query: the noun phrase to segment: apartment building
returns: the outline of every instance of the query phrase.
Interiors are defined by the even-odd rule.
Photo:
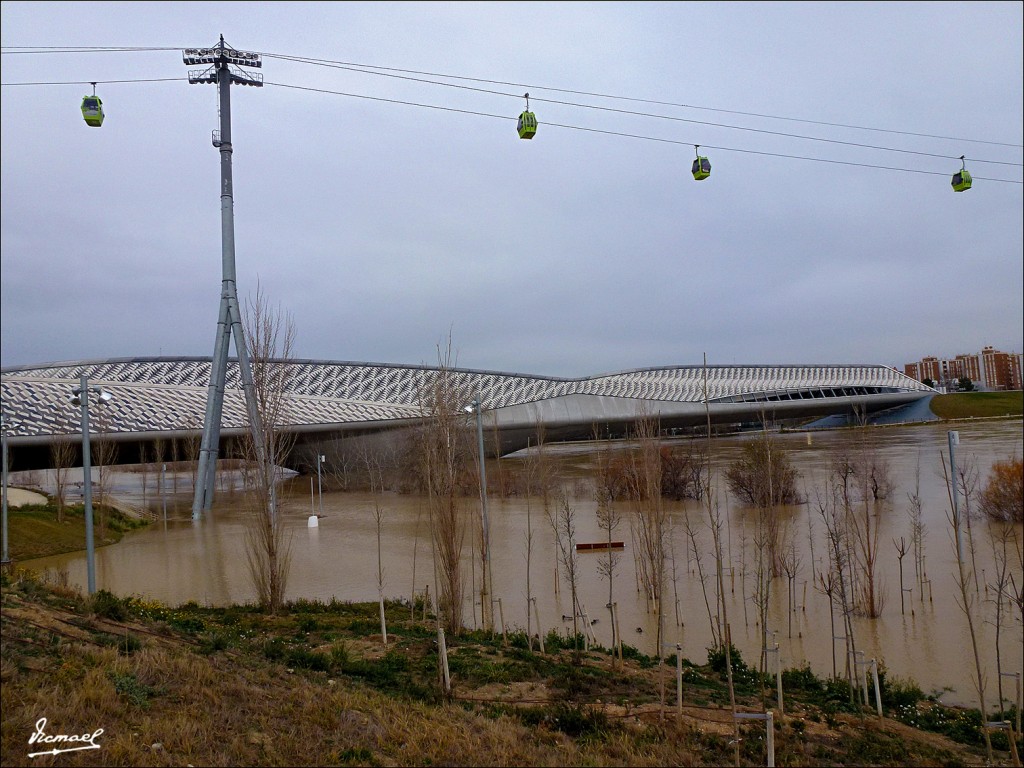
[[[1022,390],[1022,353],[1007,353],[999,351],[990,346],[985,346],[979,354],[960,354],[948,359],[944,359],[933,356],[924,357],[918,362],[905,364],[904,371],[906,375],[919,381],[930,380],[939,388],[954,388],[960,378],[968,378],[978,389],[991,390]]]

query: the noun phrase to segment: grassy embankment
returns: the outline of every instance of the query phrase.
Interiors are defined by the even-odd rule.
[[[664,666],[628,647],[624,664],[617,668],[601,648],[575,654],[565,636],[549,632],[544,654],[529,650],[524,633],[510,634],[507,643],[478,631],[448,638],[453,695],[440,694],[435,624],[418,605],[387,603],[389,646],[383,647],[376,604],[295,602],[274,616],[247,605],[213,609],[190,603],[175,608],[101,592],[88,600],[65,586],[22,572],[2,578],[0,764],[30,765],[28,739],[40,717],[47,717],[47,733],[91,733],[101,727],[100,748],[52,757],[62,765],[732,765],[734,757],[723,653],[709,653],[706,663],[684,662],[684,706],[681,715],[675,711],[674,658]],[[799,668],[784,672],[785,714],[775,720],[775,757],[777,766],[928,765],[984,765],[979,712],[943,708],[910,682],[882,676],[886,718],[856,704],[845,681],[825,681]],[[762,681],[736,654],[733,667],[741,711],[761,710],[762,682],[774,709],[773,680]],[[742,725],[741,764],[764,765],[767,758],[763,722]],[[667,707],[659,707],[661,672],[667,686]],[[1005,751],[996,760],[1009,765]]]
[[[8,508],[9,549],[11,559],[16,562],[85,549],[85,526],[84,505],[65,506],[63,522],[58,522],[58,511],[55,503],[52,499],[45,504],[33,504]],[[147,525],[145,520],[131,516],[113,507],[93,503],[94,541],[97,547],[117,543],[126,532]]]
[[[987,418],[1013,416],[1024,416],[1024,391],[1010,391],[1008,392],[970,392],[935,395],[930,402],[930,410],[941,419]]]

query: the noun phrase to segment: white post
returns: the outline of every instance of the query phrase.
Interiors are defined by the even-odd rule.
[[[450,693],[451,688],[450,675],[446,647],[444,629],[438,625],[437,633],[438,641],[439,659],[441,663],[442,683],[445,694]]]
[[[317,458],[317,482],[319,505],[319,515],[323,517],[322,494],[321,466],[325,461],[326,457],[318,453]]]
[[[872,658],[871,661],[871,672],[875,693],[876,707],[877,713],[880,718],[883,717],[883,713],[880,689],[880,684],[878,672],[878,665],[876,659]]]
[[[864,706],[869,706],[868,689],[867,679],[869,662],[863,659],[864,651],[857,651],[855,655],[862,657],[857,661],[858,669],[858,682],[862,688],[862,697]]]
[[[738,712],[734,713],[734,720],[765,720],[766,724],[766,735],[767,765],[770,768],[774,768],[775,764],[774,735],[774,716],[772,711],[768,710],[765,714],[755,713]]]
[[[1022,701],[1021,696],[1021,672],[1015,672],[1016,686],[1016,730],[1018,734],[1021,733],[1021,705]]]
[[[779,706],[780,714],[784,713],[782,686],[781,669],[781,656],[778,642],[774,642],[774,647],[770,649],[766,648],[764,650],[766,665],[767,667],[767,658],[768,654],[774,654],[776,658],[776,671],[777,701]],[[773,638],[775,633],[773,631]]]
[[[597,645],[598,641],[595,632],[594,632],[585,606],[581,605],[581,611],[584,622],[585,633],[589,633],[592,644]]]
[[[380,618],[381,630],[383,641],[383,645],[386,646],[388,642],[386,626],[385,609],[384,599],[382,594],[380,594],[379,598]]]
[[[616,649],[619,661],[622,662],[623,658],[622,647],[622,636],[618,617],[617,602],[612,602],[612,609],[616,642]]]
[[[677,656],[676,663],[677,691],[677,715],[681,723],[682,711],[683,693],[682,670],[682,645],[677,643],[675,647]]]
[[[498,604],[499,610],[499,616],[501,624],[501,632],[503,640],[503,643],[507,643],[506,626],[503,613],[503,607],[502,600],[500,597],[495,599]]]
[[[782,680],[781,657],[779,646],[776,642],[774,650],[776,657],[776,670],[777,696],[780,716],[784,714],[784,706]]]
[[[1018,735],[1021,730],[1021,672],[1001,672],[1000,677],[1011,677],[1015,678],[1016,706],[1016,717],[1015,728]],[[1002,702],[1000,702],[1000,709],[1002,709]]]

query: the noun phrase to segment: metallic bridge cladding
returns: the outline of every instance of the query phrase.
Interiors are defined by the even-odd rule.
[[[542,423],[548,440],[589,437],[596,426],[605,431],[634,422],[640,414],[658,417],[665,428],[701,425],[710,413],[713,422],[722,423],[821,416],[858,411],[868,414],[900,406],[934,394],[934,390],[885,365],[722,365],[645,368],[583,378],[561,378],[458,368],[448,369],[450,383],[469,400],[480,397],[488,427],[501,433],[501,453],[525,446],[527,438]],[[211,371],[211,358],[149,357],[67,362],[5,368],[0,373],[0,396],[13,455],[20,448],[25,459],[61,435],[80,435],[80,412],[67,398],[82,376],[113,394],[109,403],[95,407],[94,428],[121,442],[141,442],[182,437],[201,429]],[[420,395],[439,375],[440,368],[430,366],[301,360],[289,360],[287,426],[299,434],[300,441],[412,425],[421,417]],[[222,430],[224,436],[243,434],[248,421],[236,360],[228,363]],[[25,464],[46,465],[39,457]]]

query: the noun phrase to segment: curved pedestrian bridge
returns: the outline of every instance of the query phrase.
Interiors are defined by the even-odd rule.
[[[936,391],[885,365],[731,365],[646,368],[580,378],[562,378],[436,366],[294,360],[281,363],[286,390],[285,427],[297,433],[300,443],[411,425],[423,417],[423,396],[443,377],[460,402],[481,401],[486,428],[497,432],[502,454],[525,446],[541,425],[548,441],[624,434],[639,417],[656,417],[664,430],[703,425],[709,417],[716,424],[768,421],[856,413],[862,418],[930,396]],[[141,445],[156,440],[184,439],[202,430],[210,378],[210,358],[148,357],[69,362],[5,368],[0,373],[3,409],[12,450],[21,456],[20,469],[47,465],[48,445],[61,435],[80,435],[80,409],[68,401],[82,375],[113,395],[108,402],[90,407],[92,429],[122,443]],[[245,431],[248,418],[236,360],[228,363],[221,437],[237,436]],[[134,461],[128,449],[122,461]]]

